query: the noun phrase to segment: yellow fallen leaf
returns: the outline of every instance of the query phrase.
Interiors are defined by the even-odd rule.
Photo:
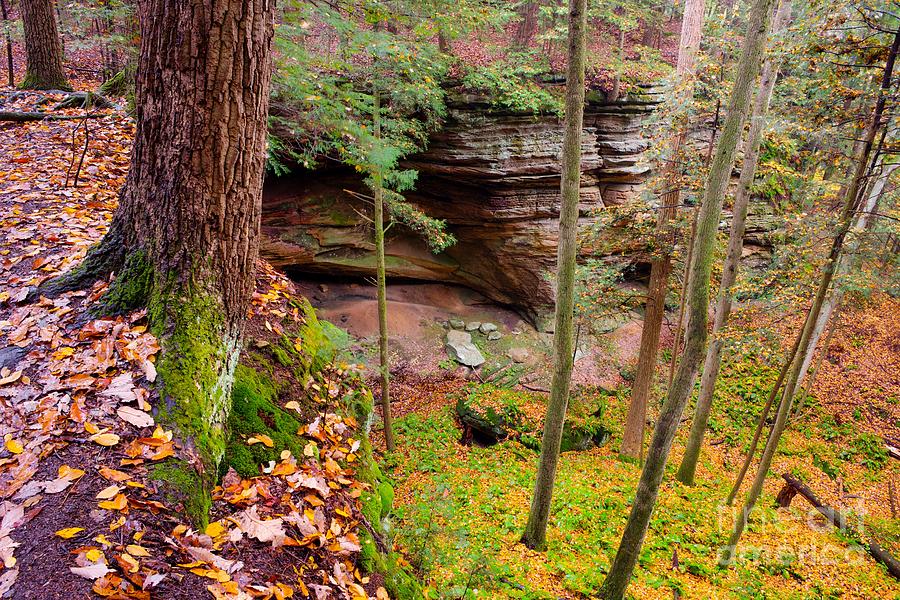
[[[98,503],[98,506],[103,509],[110,510],[122,510],[128,506],[127,498],[124,494],[118,493],[112,500],[102,501]]]
[[[74,480],[82,477],[85,473],[83,470],[75,468],[70,467],[67,465],[61,465],[58,469],[58,477]]]
[[[119,443],[120,438],[117,434],[109,433],[99,433],[92,435],[89,439],[94,442],[100,445],[110,447],[108,446],[113,446]]]
[[[121,489],[120,486],[114,484],[105,488],[99,492],[95,497],[99,500],[107,500],[112,498],[118,494]]]
[[[209,524],[205,530],[206,535],[208,535],[213,538],[215,538],[221,535],[227,531],[225,527],[222,523],[217,521]]]
[[[52,357],[56,360],[60,360],[73,355],[75,351],[75,349],[71,347],[62,347],[53,353]]]
[[[257,443],[261,443],[269,448],[273,448],[274,444],[273,440],[268,436],[264,434],[258,434],[247,439],[248,445],[253,445]]]
[[[99,562],[104,556],[103,552],[97,548],[90,548],[85,554],[85,558],[89,561],[93,563]]]
[[[69,539],[73,537],[84,530],[84,528],[76,527],[72,527],[70,528],[66,528],[56,531],[55,534],[59,537],[65,539]]]
[[[150,555],[149,551],[143,547],[135,544],[131,544],[126,546],[126,550],[130,555],[134,556],[145,557],[149,557]]]
[[[94,538],[94,541],[104,546],[112,546],[113,544],[104,534],[100,534]]]
[[[96,434],[100,431],[98,427],[94,424],[88,421],[84,423],[84,428],[87,433],[92,434]]]
[[[15,439],[12,438],[6,441],[5,445],[8,451],[14,454],[21,454],[24,450],[22,443]]]

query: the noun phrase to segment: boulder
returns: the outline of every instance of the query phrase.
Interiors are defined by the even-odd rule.
[[[487,339],[490,341],[496,341],[502,338],[502,334],[498,331],[494,330],[487,334]]]
[[[454,318],[449,320],[449,325],[451,329],[457,330],[461,330],[465,328],[465,323],[463,320]]]
[[[497,326],[492,323],[486,322],[480,324],[479,330],[481,333],[486,335],[492,332],[497,331]]]
[[[516,347],[517,348],[512,348],[507,352],[507,356],[515,362],[518,363],[523,363],[527,361],[529,357],[529,353],[526,348]]]
[[[480,322],[474,321],[473,322],[469,322],[465,327],[465,331],[469,332],[473,332],[479,330],[482,324]]]
[[[458,362],[469,367],[475,368],[484,363],[485,359],[479,350],[472,342],[471,334],[456,330],[449,330],[446,335],[445,348],[449,357]]]

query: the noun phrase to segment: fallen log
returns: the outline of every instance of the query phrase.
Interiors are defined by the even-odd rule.
[[[842,512],[824,504],[807,485],[789,473],[783,473],[782,478],[786,483],[777,496],[778,506],[787,507],[794,496],[798,494],[802,496],[830,522],[836,527],[843,531],[847,530],[847,518]],[[885,566],[890,574],[900,580],[900,562],[873,539],[867,543],[867,550],[874,559]]]
[[[94,118],[106,116],[103,114],[67,115],[55,115],[51,113],[41,112],[20,112],[0,111],[0,121],[11,122],[27,122],[47,120],[75,120],[89,118]]]

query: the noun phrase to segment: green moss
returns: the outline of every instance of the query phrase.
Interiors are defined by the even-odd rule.
[[[151,330],[160,338],[162,350],[156,365],[161,402],[158,407],[158,422],[173,428],[187,451],[199,458],[197,487],[207,494],[215,484],[219,466],[225,450],[225,423],[230,403],[230,384],[238,353],[237,339],[226,326],[221,305],[212,294],[205,293],[190,285],[182,287],[171,283],[162,286],[157,275],[148,305],[148,314]]]
[[[211,501],[210,494],[204,489],[204,478],[192,467],[186,462],[179,460],[169,459],[165,463],[154,466],[150,473],[150,479],[164,484],[162,490],[167,502],[173,505],[181,505],[191,522],[204,530],[208,522],[208,518]]]
[[[277,362],[283,366],[287,367],[291,365],[293,361],[288,352],[284,349],[279,346],[272,346],[272,353]]]
[[[383,481],[378,484],[376,489],[381,501],[382,513],[382,517],[387,516],[391,511],[393,507],[394,493],[393,487],[388,481]]]
[[[123,269],[109,287],[100,302],[99,309],[103,314],[120,314],[129,312],[146,305],[153,286],[153,269],[145,253],[140,250],[127,255]]]
[[[267,376],[245,365],[239,365],[236,370],[232,393],[232,406],[228,421],[228,438],[222,470],[232,467],[244,477],[259,475],[259,466],[273,460],[277,461],[283,449],[290,450],[294,456],[302,456],[303,448],[302,440],[297,435],[301,425],[295,418],[278,405],[278,393],[275,383]],[[275,446],[270,448],[262,444],[247,445],[246,437],[260,434],[269,435]]]

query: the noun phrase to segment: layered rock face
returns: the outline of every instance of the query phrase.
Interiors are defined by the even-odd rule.
[[[398,225],[389,229],[386,250],[388,276],[458,283],[474,288],[493,300],[513,307],[542,329],[552,318],[560,200],[560,161],[563,133],[563,119],[496,111],[481,98],[461,97],[452,100],[444,127],[434,135],[426,152],[411,157],[405,166],[419,171],[416,189],[405,197],[428,215],[445,219],[458,242],[447,251],[434,255],[415,235]],[[362,195],[368,194],[358,176],[346,170],[325,168],[267,182],[263,208],[263,255],[276,266],[303,272],[358,276],[374,274],[373,239],[366,220],[371,211]],[[643,93],[614,102],[591,97],[585,107],[582,166],[581,221],[587,223],[598,208],[622,203],[639,192],[648,172],[641,159],[646,146],[640,132],[642,119],[661,99],[656,90],[645,87]]]

